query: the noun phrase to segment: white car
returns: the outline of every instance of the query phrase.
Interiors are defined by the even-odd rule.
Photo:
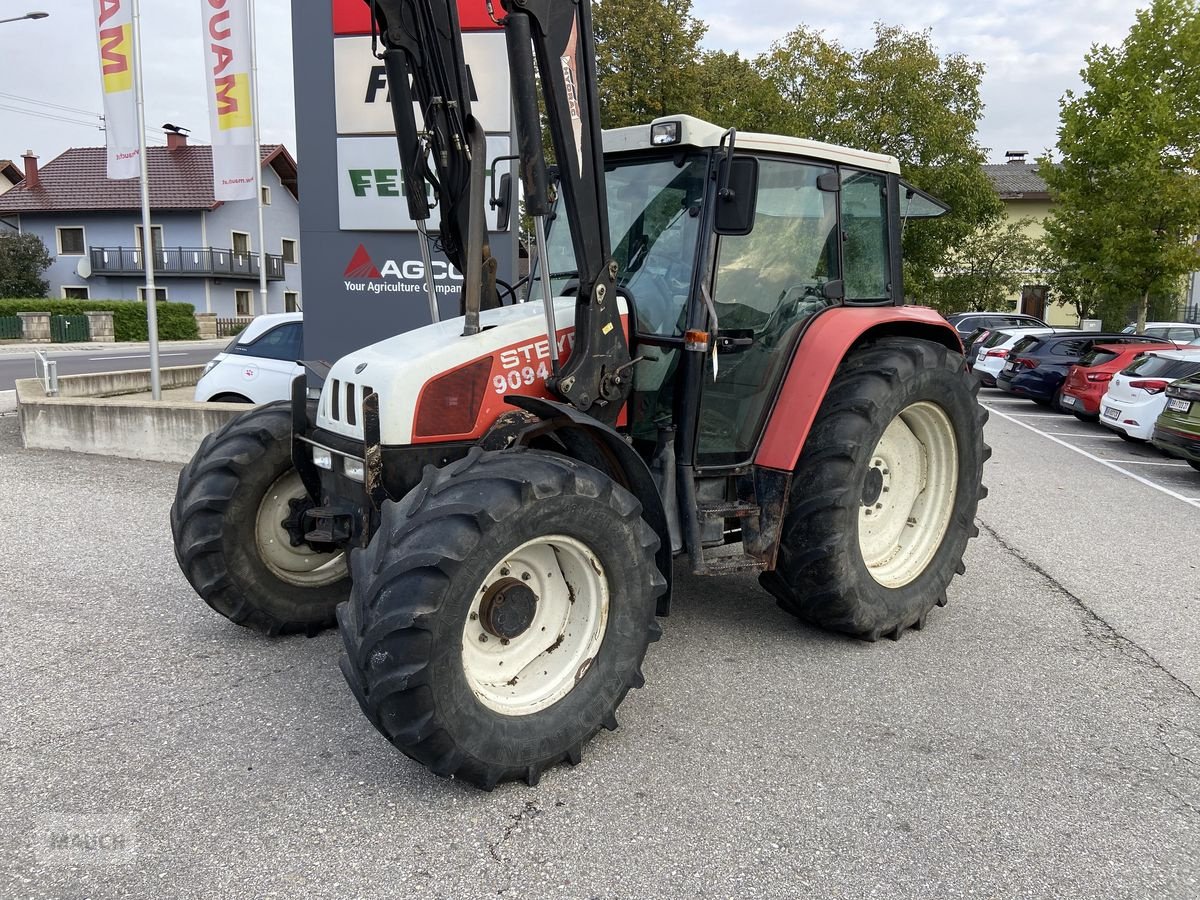
[[[297,313],[259,315],[220,353],[207,365],[196,386],[194,400],[198,402],[238,402],[260,404],[290,398],[292,380],[304,370],[298,362],[302,355],[302,313]]]
[[[1200,324],[1177,322],[1147,322],[1143,334],[1148,337],[1152,337],[1172,342],[1180,346],[1185,346],[1200,340]],[[1123,329],[1123,333],[1136,333],[1136,325],[1130,325]]]
[[[1052,333],[1061,330],[1047,327],[1028,327],[1026,328],[1010,328],[999,331],[992,332],[979,347],[975,358],[972,362],[972,371],[984,386],[995,387],[997,377],[1005,363],[1011,348],[1024,336]]]
[[[1200,371],[1200,349],[1195,350],[1153,351],[1141,356],[1113,378],[1100,403],[1100,422],[1127,438],[1145,442],[1151,438],[1157,418],[1163,411],[1167,402],[1166,388],[1172,382]]]

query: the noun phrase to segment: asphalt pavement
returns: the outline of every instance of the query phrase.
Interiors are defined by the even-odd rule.
[[[395,752],[362,717],[336,669],[337,635],[266,640],[229,624],[199,602],[175,567],[167,522],[176,466],[18,449],[14,417],[0,417],[0,495],[11,523],[0,532],[0,887],[0,897],[480,897],[1193,898],[1200,895],[1200,632],[1196,508],[1017,423],[994,415],[987,434],[996,451],[966,571],[922,632],[870,645],[808,629],[781,612],[751,578],[708,580],[678,574],[675,610],[645,664],[647,683],[620,707],[621,729],[590,742],[579,767],[550,770],[537,788],[506,784],[490,794],[436,778]]]

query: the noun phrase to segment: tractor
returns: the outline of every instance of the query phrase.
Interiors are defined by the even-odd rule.
[[[617,728],[616,710],[630,689],[643,686],[642,663],[671,608],[673,567],[708,576],[754,575],[784,610],[808,623],[871,641],[922,628],[962,565],[982,487],[984,415],[955,330],[931,309],[904,305],[901,232],[946,207],[902,179],[895,158],[791,137],[740,132],[681,115],[607,132],[600,129],[590,4],[585,0],[502,0],[518,139],[517,167],[537,250],[531,277],[519,293],[498,282],[484,224],[489,167],[481,125],[473,118],[455,0],[365,0],[372,6],[378,52],[387,70],[410,215],[464,275],[460,314],[383,340],[328,365],[308,361],[288,400],[247,411],[205,439],[180,475],[171,520],[177,559],[190,584],[211,607],[237,624],[272,634],[340,628],[344,677],[369,720],[397,748],[435,773],[484,787],[519,778],[532,785],[557,762],[580,763],[583,745],[602,728]],[[435,208],[441,218],[436,234],[425,227]]]

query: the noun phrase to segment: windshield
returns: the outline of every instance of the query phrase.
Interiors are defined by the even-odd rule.
[[[619,266],[618,284],[628,290],[634,299],[639,333],[669,336],[681,335],[683,311],[688,297],[697,254],[701,204],[706,183],[707,159],[703,153],[689,156],[608,162],[606,169],[609,227],[613,255]],[[562,217],[556,217],[548,232],[547,246],[552,292],[558,296],[577,287],[576,265],[569,232]],[[542,301],[540,276],[534,271],[528,300]]]

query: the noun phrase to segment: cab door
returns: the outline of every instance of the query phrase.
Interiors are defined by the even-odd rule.
[[[833,165],[765,157],[759,161],[758,192],[753,229],[747,234],[720,237],[711,292],[717,317],[716,372],[706,365],[700,402],[695,462],[698,467],[734,466],[748,461],[753,455],[803,327],[822,310],[841,303],[871,305],[893,302],[887,176]]]

